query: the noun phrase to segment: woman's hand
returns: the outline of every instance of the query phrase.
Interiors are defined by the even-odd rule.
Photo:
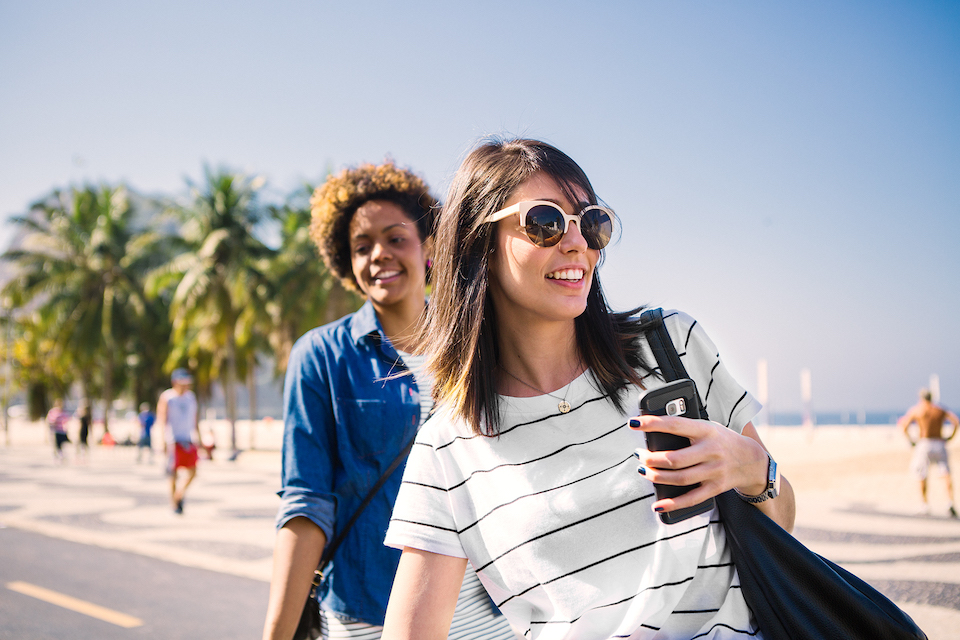
[[[735,487],[745,495],[758,495],[766,489],[769,463],[766,450],[751,422],[745,425],[742,435],[715,422],[678,417],[647,415],[630,419],[630,428],[645,432],[662,432],[687,437],[692,442],[688,448],[666,451],[650,451],[642,447],[636,450],[640,473],[655,483],[680,486],[701,483],[697,487],[680,496],[656,501],[652,507],[657,511],[667,512],[695,505]],[[781,475],[780,497],[756,505],[788,531],[792,530],[795,513],[793,490]]]

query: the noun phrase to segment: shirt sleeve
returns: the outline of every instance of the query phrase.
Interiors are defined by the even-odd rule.
[[[690,377],[695,381],[701,399],[706,407],[710,419],[741,434],[744,426],[758,414],[761,408],[760,403],[743,387],[728,372],[715,345],[698,322],[687,314],[677,311],[664,311],[664,321]]]
[[[333,483],[335,447],[335,427],[328,376],[324,363],[322,344],[313,333],[308,333],[297,342],[291,352],[284,385],[284,431],[282,451],[282,488],[279,494],[281,501],[276,520],[277,529],[295,517],[306,517],[320,527],[329,541],[333,535],[336,509],[336,499],[333,492]]]
[[[461,558],[466,558],[459,536],[450,500],[446,476],[443,469],[443,462],[434,446],[420,441],[419,436],[408,458],[401,486],[385,540],[387,546],[400,549],[408,547],[439,554]]]

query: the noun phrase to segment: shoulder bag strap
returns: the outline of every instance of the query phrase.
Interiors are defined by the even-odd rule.
[[[646,327],[646,338],[660,369],[662,378],[667,382],[689,377],[663,321],[662,308],[655,308],[643,311],[640,316],[642,325]],[[697,391],[697,398],[702,419],[709,419],[704,405]]]
[[[411,450],[415,440],[416,434],[399,453],[369,491],[357,509],[341,530],[337,534],[326,546],[316,569],[313,583],[315,587],[319,585],[323,578],[323,570],[330,561],[338,548],[344,540],[346,536],[361,514],[388,479],[405,459]]]

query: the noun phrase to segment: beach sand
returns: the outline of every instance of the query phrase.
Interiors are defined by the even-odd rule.
[[[797,493],[796,537],[813,550],[845,567],[895,600],[932,639],[960,638],[960,521],[947,517],[948,504],[943,478],[934,470],[928,482],[931,515],[917,515],[920,504],[919,481],[908,472],[912,448],[896,426],[822,426],[813,428],[779,427],[760,428],[760,435]],[[948,446],[954,477],[960,468],[960,437]]]

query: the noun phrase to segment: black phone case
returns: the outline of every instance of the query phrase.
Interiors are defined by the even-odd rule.
[[[682,397],[686,410],[680,415],[687,418],[700,419],[698,396],[695,383],[686,377],[669,383],[662,387],[642,393],[639,399],[639,407],[641,415],[650,415],[667,416],[667,404]],[[675,450],[690,446],[690,440],[685,437],[659,432],[647,432],[646,436],[647,448],[651,451]],[[702,503],[689,507],[659,514],[661,521],[667,524],[673,524],[714,509],[714,499],[710,498]],[[683,486],[654,484],[657,499],[673,498],[683,494],[699,485],[689,485]]]

